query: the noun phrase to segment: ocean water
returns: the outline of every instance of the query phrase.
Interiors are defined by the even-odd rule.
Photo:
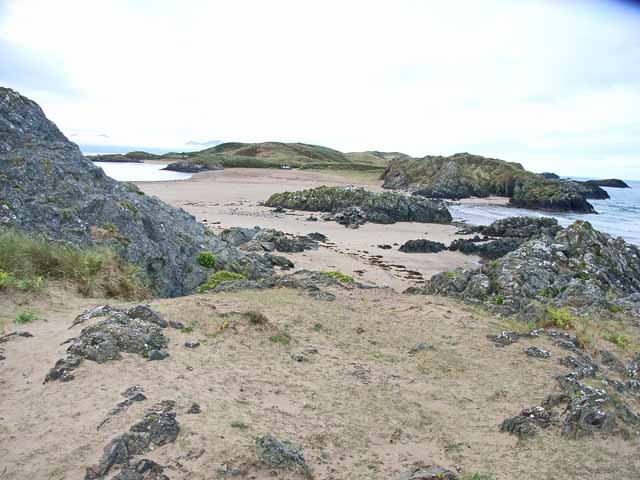
[[[134,163],[122,162],[124,163],[108,162],[94,162],[95,165],[103,169],[106,175],[118,181],[160,181],[183,180],[190,178],[193,174],[161,170],[167,166],[166,164]]]
[[[631,189],[605,188],[611,198],[607,200],[589,200],[599,214],[550,213],[516,208],[475,204],[454,205],[450,207],[451,212],[456,220],[462,220],[472,224],[486,225],[498,219],[512,216],[555,217],[562,226],[567,226],[577,220],[587,220],[597,229],[608,233],[616,237],[622,237],[630,243],[640,244],[640,181],[626,181]]]

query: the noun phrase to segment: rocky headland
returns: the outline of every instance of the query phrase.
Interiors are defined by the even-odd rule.
[[[457,200],[472,197],[502,196],[510,198],[509,205],[516,207],[554,211],[568,211],[586,213],[595,213],[594,208],[587,200],[586,188],[574,182],[549,178],[526,171],[520,164],[466,153],[459,153],[449,157],[429,156],[419,159],[396,159],[390,162],[383,174],[384,188],[407,190],[419,196]]]

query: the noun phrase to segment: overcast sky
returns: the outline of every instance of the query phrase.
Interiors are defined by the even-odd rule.
[[[345,151],[372,149],[403,152],[416,156],[469,152],[521,162],[529,169],[571,175],[640,178],[640,9],[631,2],[573,0],[533,1],[401,1],[263,0],[198,1],[57,1],[0,0],[0,82],[36,100],[55,123],[76,143],[176,149],[191,141],[297,141],[319,144]]]

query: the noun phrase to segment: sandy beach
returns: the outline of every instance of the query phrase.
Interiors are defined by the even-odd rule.
[[[398,290],[422,283],[436,273],[449,269],[477,264],[479,258],[455,252],[445,251],[433,254],[405,253],[398,251],[399,246],[408,240],[423,238],[448,244],[460,235],[456,235],[458,226],[404,222],[388,225],[368,223],[358,229],[349,229],[334,222],[307,220],[314,212],[289,211],[285,213],[274,213],[272,209],[259,205],[271,195],[278,192],[306,189],[323,185],[334,186],[360,186],[375,191],[381,191],[381,182],[369,174],[339,174],[297,170],[245,169],[227,169],[196,174],[189,180],[165,182],[137,182],[140,189],[188,212],[217,232],[230,227],[253,227],[274,228],[297,236],[319,231],[328,237],[328,242],[321,245],[319,250],[285,255],[295,263],[297,269],[338,270],[365,281],[388,286]],[[380,248],[387,244],[391,249]]]

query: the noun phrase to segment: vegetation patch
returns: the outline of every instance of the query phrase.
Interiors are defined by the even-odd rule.
[[[210,276],[208,280],[197,289],[197,293],[204,293],[210,290],[214,289],[224,282],[230,281],[243,280],[247,278],[245,275],[228,271],[223,270],[216,272]]]
[[[271,342],[280,344],[285,346],[289,345],[291,341],[291,337],[287,332],[283,331],[280,331],[270,336],[269,339]]]
[[[203,252],[201,253],[200,253],[197,260],[200,265],[206,268],[215,268],[216,262],[216,255],[211,252]]]
[[[39,319],[34,313],[30,312],[22,312],[16,316],[15,321],[16,324],[23,324],[30,323]]]
[[[80,248],[13,231],[0,231],[0,289],[11,289],[34,292],[40,291],[45,285],[47,280],[57,280],[75,285],[80,293],[85,296],[104,295],[108,297],[141,298],[148,296],[148,291],[145,280],[137,267],[125,263],[115,251],[107,248]]]
[[[321,273],[326,276],[333,278],[343,283],[351,283],[355,282],[353,277],[343,273],[339,271],[322,271]]]
[[[258,325],[265,325],[269,323],[268,318],[261,312],[255,310],[251,310],[244,313],[243,316],[247,318],[251,324]]]

